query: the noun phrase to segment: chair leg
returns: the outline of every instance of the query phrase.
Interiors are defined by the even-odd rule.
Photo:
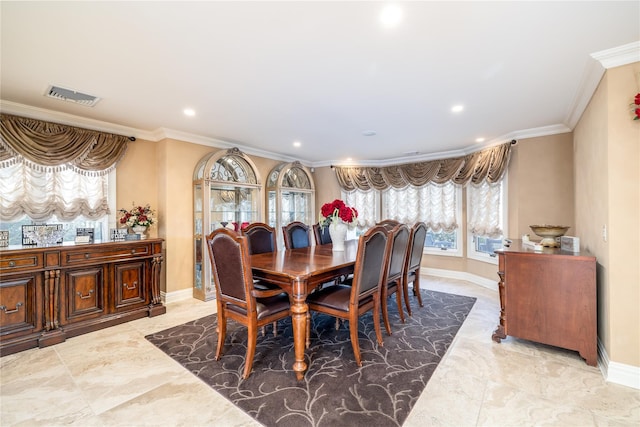
[[[407,312],[409,316],[412,316],[412,313],[409,301],[408,284],[408,277],[404,277],[402,280],[402,290],[404,297],[405,303],[406,309],[407,307]]]
[[[388,308],[387,304],[388,294],[388,284],[383,287],[381,300],[382,310],[382,316],[386,330],[388,335],[392,335],[390,324],[388,316]]]
[[[273,334],[275,338],[277,335],[277,321],[274,321],[272,325],[273,325]]]
[[[361,355],[359,347],[358,338],[358,324],[357,313],[355,313],[355,319],[353,318],[354,316],[352,315],[349,320],[350,338],[354,354],[354,358],[357,366],[360,367],[362,366]],[[378,321],[379,324],[379,318]]]
[[[395,291],[396,296],[397,306],[400,318],[402,323],[405,323],[404,312],[403,313],[402,302],[401,282],[399,279],[396,283],[396,293]],[[384,306],[383,304],[383,308],[384,310]]]
[[[253,361],[257,344],[257,329],[255,325],[249,324],[247,328],[248,330],[248,334],[247,349],[245,359],[245,366],[242,377],[243,379],[247,379],[251,372],[252,368]]]
[[[380,346],[384,345],[382,336],[380,320],[380,295],[374,296],[373,316],[374,322],[374,327],[378,343]],[[357,319],[356,322],[357,325]]]
[[[423,307],[423,304],[421,296],[420,287],[420,277],[419,275],[420,271],[416,270],[415,274],[415,278],[413,284],[414,294],[416,294],[418,301],[420,307]]]
[[[219,360],[222,354],[225,339],[226,339],[226,326],[227,321],[226,318],[226,314],[224,310],[219,308],[218,313],[218,323],[217,327],[218,337],[217,348],[215,358],[215,360]]]

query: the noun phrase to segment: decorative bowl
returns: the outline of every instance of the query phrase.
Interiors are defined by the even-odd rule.
[[[538,236],[542,238],[540,245],[547,247],[559,247],[560,243],[558,242],[558,238],[564,235],[571,226],[545,225],[530,225],[531,230]]]
[[[37,246],[49,246],[61,244],[65,233],[67,232],[67,228],[59,229],[55,226],[46,226],[44,227],[39,227],[34,230],[26,231],[25,235],[35,242],[36,242]]]

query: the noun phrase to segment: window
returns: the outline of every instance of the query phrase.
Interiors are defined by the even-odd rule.
[[[0,182],[2,182],[0,194],[0,205],[3,217],[0,229],[9,231],[9,245],[22,245],[22,225],[41,224],[65,224],[70,228],[64,237],[64,241],[73,241],[76,234],[74,230],[78,227],[94,228],[94,240],[107,240],[109,219],[108,210],[112,211],[111,222],[115,223],[115,194],[110,197],[109,188],[115,189],[115,170],[107,175],[86,175],[78,173],[71,169],[55,170],[56,169],[39,170],[19,162],[0,169]]]
[[[349,206],[354,207],[358,212],[358,218],[356,224],[356,230],[348,230],[347,238],[354,238],[365,232],[369,228],[375,225],[380,220],[379,209],[380,200],[379,191],[374,190],[366,191],[355,190],[349,193],[345,192],[341,193],[342,200]]]
[[[393,219],[409,224],[413,224],[420,221],[425,222],[429,229],[425,243],[425,250],[438,255],[461,256],[462,252],[461,248],[462,236],[457,220],[462,215],[461,206],[462,189],[449,181],[444,184],[431,183],[421,187],[415,187],[409,186],[402,189],[390,188],[382,193],[382,217]]]
[[[494,251],[502,246],[506,224],[506,174],[499,183],[491,184],[484,182],[479,185],[469,184],[467,188],[467,195],[468,207],[467,212],[468,252],[467,257],[485,262],[498,263]]]

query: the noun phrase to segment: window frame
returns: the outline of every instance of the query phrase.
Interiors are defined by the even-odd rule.
[[[455,231],[456,237],[457,247],[455,250],[447,248],[428,247],[426,246],[423,249],[423,254],[435,255],[437,256],[462,257],[464,256],[463,250],[464,246],[463,233],[463,228],[460,223],[463,218],[462,203],[463,199],[462,186],[456,186],[455,192],[456,202],[456,218],[458,218],[458,226]],[[424,243],[426,244],[426,238]]]

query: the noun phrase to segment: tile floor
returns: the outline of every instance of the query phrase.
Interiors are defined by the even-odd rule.
[[[215,303],[190,300],[168,304],[166,315],[142,319],[74,338],[52,347],[30,350],[0,358],[0,423],[3,427],[76,425],[85,426],[259,426],[256,422],[144,339],[145,335],[207,315],[215,310]],[[640,391],[605,382],[599,369],[587,366],[576,353],[508,337],[499,345],[490,339],[498,319],[498,297],[497,292],[463,281],[425,276],[422,281],[425,288],[477,297],[478,301],[403,426],[640,426]]]

